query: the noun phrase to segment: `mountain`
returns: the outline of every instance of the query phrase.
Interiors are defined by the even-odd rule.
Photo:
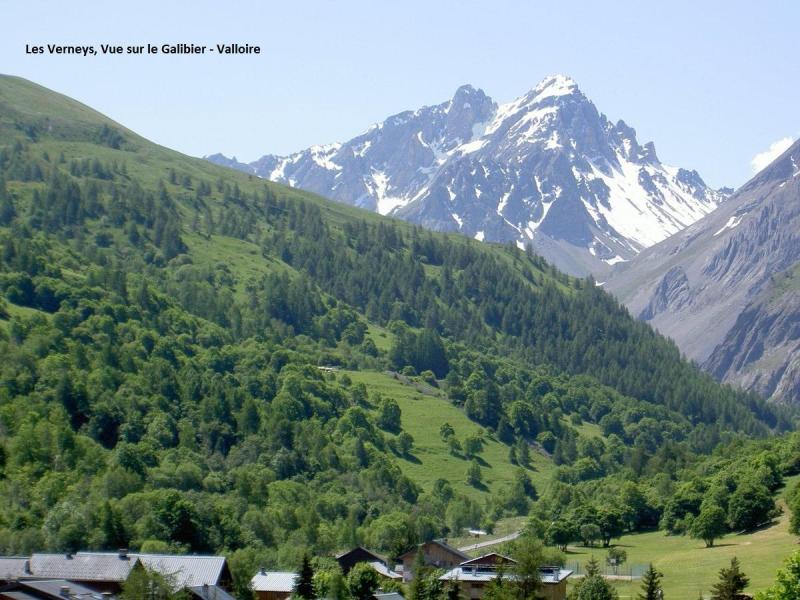
[[[701,363],[720,379],[743,386],[779,401],[794,403],[800,402],[798,380],[800,300],[797,285],[800,256],[800,143],[796,143],[781,156],[754,177],[713,213],[663,242],[644,251],[628,264],[619,266],[609,277],[604,286],[624,301],[632,312],[675,340],[688,357]]]
[[[603,275],[613,263],[628,260],[645,248],[677,232],[713,210],[726,195],[708,188],[697,172],[664,165],[659,161],[653,143],[639,144],[634,130],[623,122],[611,123],[567,76],[550,76],[525,95],[499,107],[481,90],[466,85],[459,88],[449,102],[396,114],[347,142],[309,148],[286,157],[268,155],[246,165],[218,154],[207,157],[210,161],[314,192],[335,200],[404,219],[437,231],[456,231],[479,240],[533,245],[535,251],[568,273]]]

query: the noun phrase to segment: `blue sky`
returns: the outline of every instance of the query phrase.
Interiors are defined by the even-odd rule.
[[[461,83],[471,83],[502,103],[522,94],[548,74],[563,73],[572,77],[610,120],[623,119],[637,130],[640,142],[653,140],[663,162],[697,169],[712,186],[741,185],[752,173],[751,160],[779,140],[800,135],[800,69],[797,62],[797,24],[800,20],[800,1],[769,1],[559,2],[489,0],[317,1],[148,1],[124,2],[3,0],[0,28],[0,72],[22,76],[81,100],[153,140],[195,156],[220,151],[250,161],[265,153],[287,153],[313,144],[347,140],[389,114],[447,100]],[[74,43],[160,44],[183,41],[209,45],[230,42],[260,44],[260,56],[220,56],[66,57],[25,55],[25,44]]]

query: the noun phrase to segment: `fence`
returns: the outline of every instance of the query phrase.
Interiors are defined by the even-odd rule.
[[[601,575],[608,578],[631,579],[640,579],[648,569],[649,564],[625,564],[614,566],[603,563],[598,561]],[[584,576],[586,571],[585,566],[586,562],[576,561],[569,561],[565,564],[565,568],[573,571],[573,576]]]

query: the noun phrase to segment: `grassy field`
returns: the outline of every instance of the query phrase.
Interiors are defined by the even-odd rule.
[[[483,500],[489,492],[496,492],[506,483],[511,482],[518,467],[508,460],[509,446],[485,436],[486,443],[481,454],[484,487],[478,488],[468,485],[465,480],[465,473],[470,461],[451,455],[445,442],[440,438],[439,429],[442,423],[447,422],[453,427],[457,438],[462,441],[467,435],[480,431],[481,427],[468,419],[462,410],[456,407],[444,398],[425,394],[385,373],[345,371],[354,382],[363,382],[371,392],[377,392],[386,397],[393,397],[398,403],[402,412],[402,428],[413,436],[415,441],[411,459],[399,459],[398,463],[406,475],[427,490],[431,489],[435,481],[440,478],[449,481],[457,491],[463,492],[476,499]],[[554,467],[548,459],[531,451],[531,468],[527,471],[537,488],[542,488],[549,479]]]
[[[192,233],[183,235],[183,239],[187,245],[196,263],[212,265],[220,263],[226,266],[235,280],[236,294],[244,295],[248,282],[259,282],[266,273],[288,271],[292,270],[284,263],[277,260],[271,260],[262,256],[260,248],[254,243],[223,236],[213,235],[208,239],[201,235]]]
[[[42,315],[46,318],[49,318],[48,313],[32,308],[21,306],[8,302],[7,303],[6,308],[8,315],[8,320],[0,316],[0,326],[8,331],[8,327],[10,319],[16,316],[19,317],[29,317],[35,315]]]
[[[628,565],[653,563],[664,575],[663,584],[666,599],[694,600],[702,593],[705,598],[709,598],[712,585],[717,581],[719,570],[728,565],[734,556],[740,560],[742,569],[750,579],[749,593],[762,590],[774,582],[776,572],[788,555],[799,549],[797,537],[788,532],[789,515],[787,511],[775,524],[752,533],[737,535],[731,534],[717,541],[713,548],[705,548],[703,542],[683,536],[666,536],[662,531],[624,536],[615,545],[627,551]],[[596,548],[570,547],[567,562],[578,561],[585,564],[593,553],[601,563],[605,561],[605,550]],[[640,580],[615,582],[621,599],[636,598],[641,586]]]
[[[388,352],[390,349],[394,340],[394,335],[387,330],[369,321],[368,326],[367,335],[372,339],[378,349],[383,352]]]

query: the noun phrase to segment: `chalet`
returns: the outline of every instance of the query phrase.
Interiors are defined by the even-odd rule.
[[[10,582],[0,588],[0,600],[107,600],[114,597],[109,593],[101,593],[71,581],[60,579],[48,579],[46,580],[25,580]]]
[[[470,560],[469,556],[457,549],[449,545],[442,540],[433,540],[428,542],[421,544],[403,554],[398,558],[402,561],[403,569],[403,580],[407,582],[413,580],[413,566],[418,553],[422,552],[423,560],[425,565],[440,568],[451,568],[461,564],[462,562]]]
[[[263,567],[251,580],[251,587],[255,593],[258,600],[284,600],[291,596],[298,574],[293,572],[275,571],[266,571]]]
[[[492,553],[476,558],[465,561],[442,576],[441,581],[457,582],[460,588],[462,597],[471,600],[480,600],[484,595],[486,585],[497,578],[500,571],[511,569],[516,563],[513,559],[496,553]],[[558,567],[542,566],[540,572],[541,588],[539,592],[540,597],[546,600],[565,600],[567,596],[566,590],[567,578],[571,575],[572,571]]]
[[[133,553],[129,556],[136,558],[146,569],[160,573],[172,581],[176,589],[186,589],[190,591],[205,586],[225,590],[231,588],[232,578],[225,556],[195,555],[179,555],[145,554]]]
[[[542,598],[546,600],[564,600],[567,596],[567,578],[574,572],[558,566],[546,566],[540,568],[540,579],[542,584],[540,592]]]
[[[347,575],[352,568],[359,563],[369,563],[379,575],[387,579],[396,580],[402,579],[402,575],[398,574],[390,567],[387,560],[383,557],[359,546],[347,552],[337,555],[336,559],[340,566],[344,575]]]
[[[116,594],[120,592],[124,583],[135,568],[142,568],[138,558],[121,552],[100,554],[88,553],[66,554],[56,554],[38,553],[31,556],[29,562],[30,572],[21,579],[37,579],[65,580],[102,593]]]
[[[27,585],[31,582],[52,581],[62,581],[66,587],[77,589],[88,589],[102,597],[114,596],[120,592],[124,583],[135,569],[148,569],[159,573],[167,578],[176,590],[185,589],[192,597],[202,600],[233,600],[226,590],[231,584],[231,575],[225,558],[220,556],[168,555],[132,553],[121,551],[115,553],[93,552],[79,552],[75,554],[57,554],[37,553],[28,558],[0,558],[0,584]],[[27,592],[11,591],[20,598],[36,597]],[[53,587],[49,584],[40,584],[49,590]]]

